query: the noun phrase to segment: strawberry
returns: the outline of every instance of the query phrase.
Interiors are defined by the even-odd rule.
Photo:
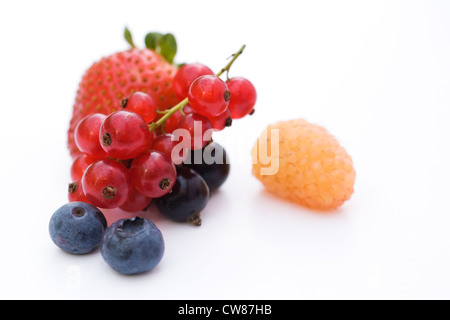
[[[79,121],[86,116],[93,113],[109,114],[120,109],[122,99],[126,98],[133,93],[139,91],[144,92],[152,96],[157,103],[159,109],[165,109],[176,104],[178,101],[172,87],[173,79],[178,67],[172,63],[173,55],[167,59],[167,55],[156,47],[143,49],[137,49],[127,36],[126,29],[126,38],[133,48],[126,51],[115,53],[96,62],[85,72],[78,89],[68,132],[68,148],[73,158],[80,154],[74,142],[74,131]],[[162,54],[157,53],[155,49]]]

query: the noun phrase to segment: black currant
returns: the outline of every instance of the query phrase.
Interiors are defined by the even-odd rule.
[[[188,158],[185,162],[184,166],[188,167],[200,174],[207,184],[211,192],[212,192],[220,188],[227,179],[229,175],[230,169],[229,159],[225,150],[222,146],[215,142],[214,142],[199,150],[191,151],[188,156]]]
[[[201,176],[191,169],[187,167],[179,167],[177,170],[177,177],[172,191],[160,198],[157,198],[153,200],[160,212],[165,216],[177,222],[188,222],[198,226],[201,225],[200,213],[206,206],[208,202],[210,193],[208,186]]]

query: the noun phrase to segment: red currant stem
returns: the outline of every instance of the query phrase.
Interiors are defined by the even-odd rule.
[[[175,113],[189,103],[188,98],[185,98],[185,99],[167,111],[162,118],[160,118],[157,122],[153,122],[148,125],[149,127],[150,132],[151,132],[157,128],[162,125]]]
[[[225,72],[227,72],[227,75],[232,65],[236,60],[243,52],[246,46],[247,45],[243,45],[240,50],[232,55],[232,60],[215,76],[219,77]]]
[[[148,125],[150,132],[151,132],[162,125],[175,113],[179,110],[182,110],[189,102],[188,98],[186,98],[180,102],[176,105],[170,109],[168,110],[157,112],[165,115],[156,122],[153,122]],[[240,50],[233,54],[232,57],[233,57],[227,65],[223,68],[222,68],[220,72],[215,75],[219,77],[225,72],[227,72],[227,76],[231,67],[236,60],[243,52],[246,46],[244,44],[240,49]]]
[[[159,114],[165,114],[169,112],[169,110],[156,110],[156,113]]]

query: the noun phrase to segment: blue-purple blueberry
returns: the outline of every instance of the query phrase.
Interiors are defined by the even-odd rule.
[[[137,217],[132,219],[125,219],[119,220],[112,224],[105,232],[101,249],[101,253],[104,260],[110,267],[120,273],[127,275],[137,274],[149,271],[159,264],[164,254],[165,249],[164,240],[161,232],[153,222],[144,218]]]
[[[86,254],[91,252],[98,248],[101,244],[104,233],[107,227],[107,222],[101,211],[93,205],[83,202],[70,202],[56,210],[51,219],[49,225],[49,231],[52,241],[60,248],[64,251],[71,254],[78,255]]]

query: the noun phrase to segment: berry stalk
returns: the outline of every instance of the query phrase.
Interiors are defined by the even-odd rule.
[[[162,125],[175,113],[179,110],[182,109],[189,103],[188,98],[186,98],[170,109],[165,112],[164,116],[157,121],[158,122],[153,122],[148,125],[150,132],[151,132],[157,128]]]
[[[232,55],[233,58],[232,59],[220,72],[215,75],[218,77],[219,77],[225,72],[227,72],[227,76],[228,78],[228,73],[232,65],[236,60],[243,52],[246,46],[247,45],[243,45],[240,50]]]
[[[176,105],[170,109],[164,112],[164,116],[157,121],[158,122],[153,122],[148,125],[150,132],[151,132],[162,125],[175,113],[179,110],[183,111],[183,109],[189,102],[188,98],[186,98],[180,102]],[[229,63],[216,74],[217,77],[220,77],[223,73],[227,72],[227,76],[228,78],[228,73],[232,65],[243,52],[246,46],[244,44],[237,52],[232,55],[233,58],[231,59]]]

